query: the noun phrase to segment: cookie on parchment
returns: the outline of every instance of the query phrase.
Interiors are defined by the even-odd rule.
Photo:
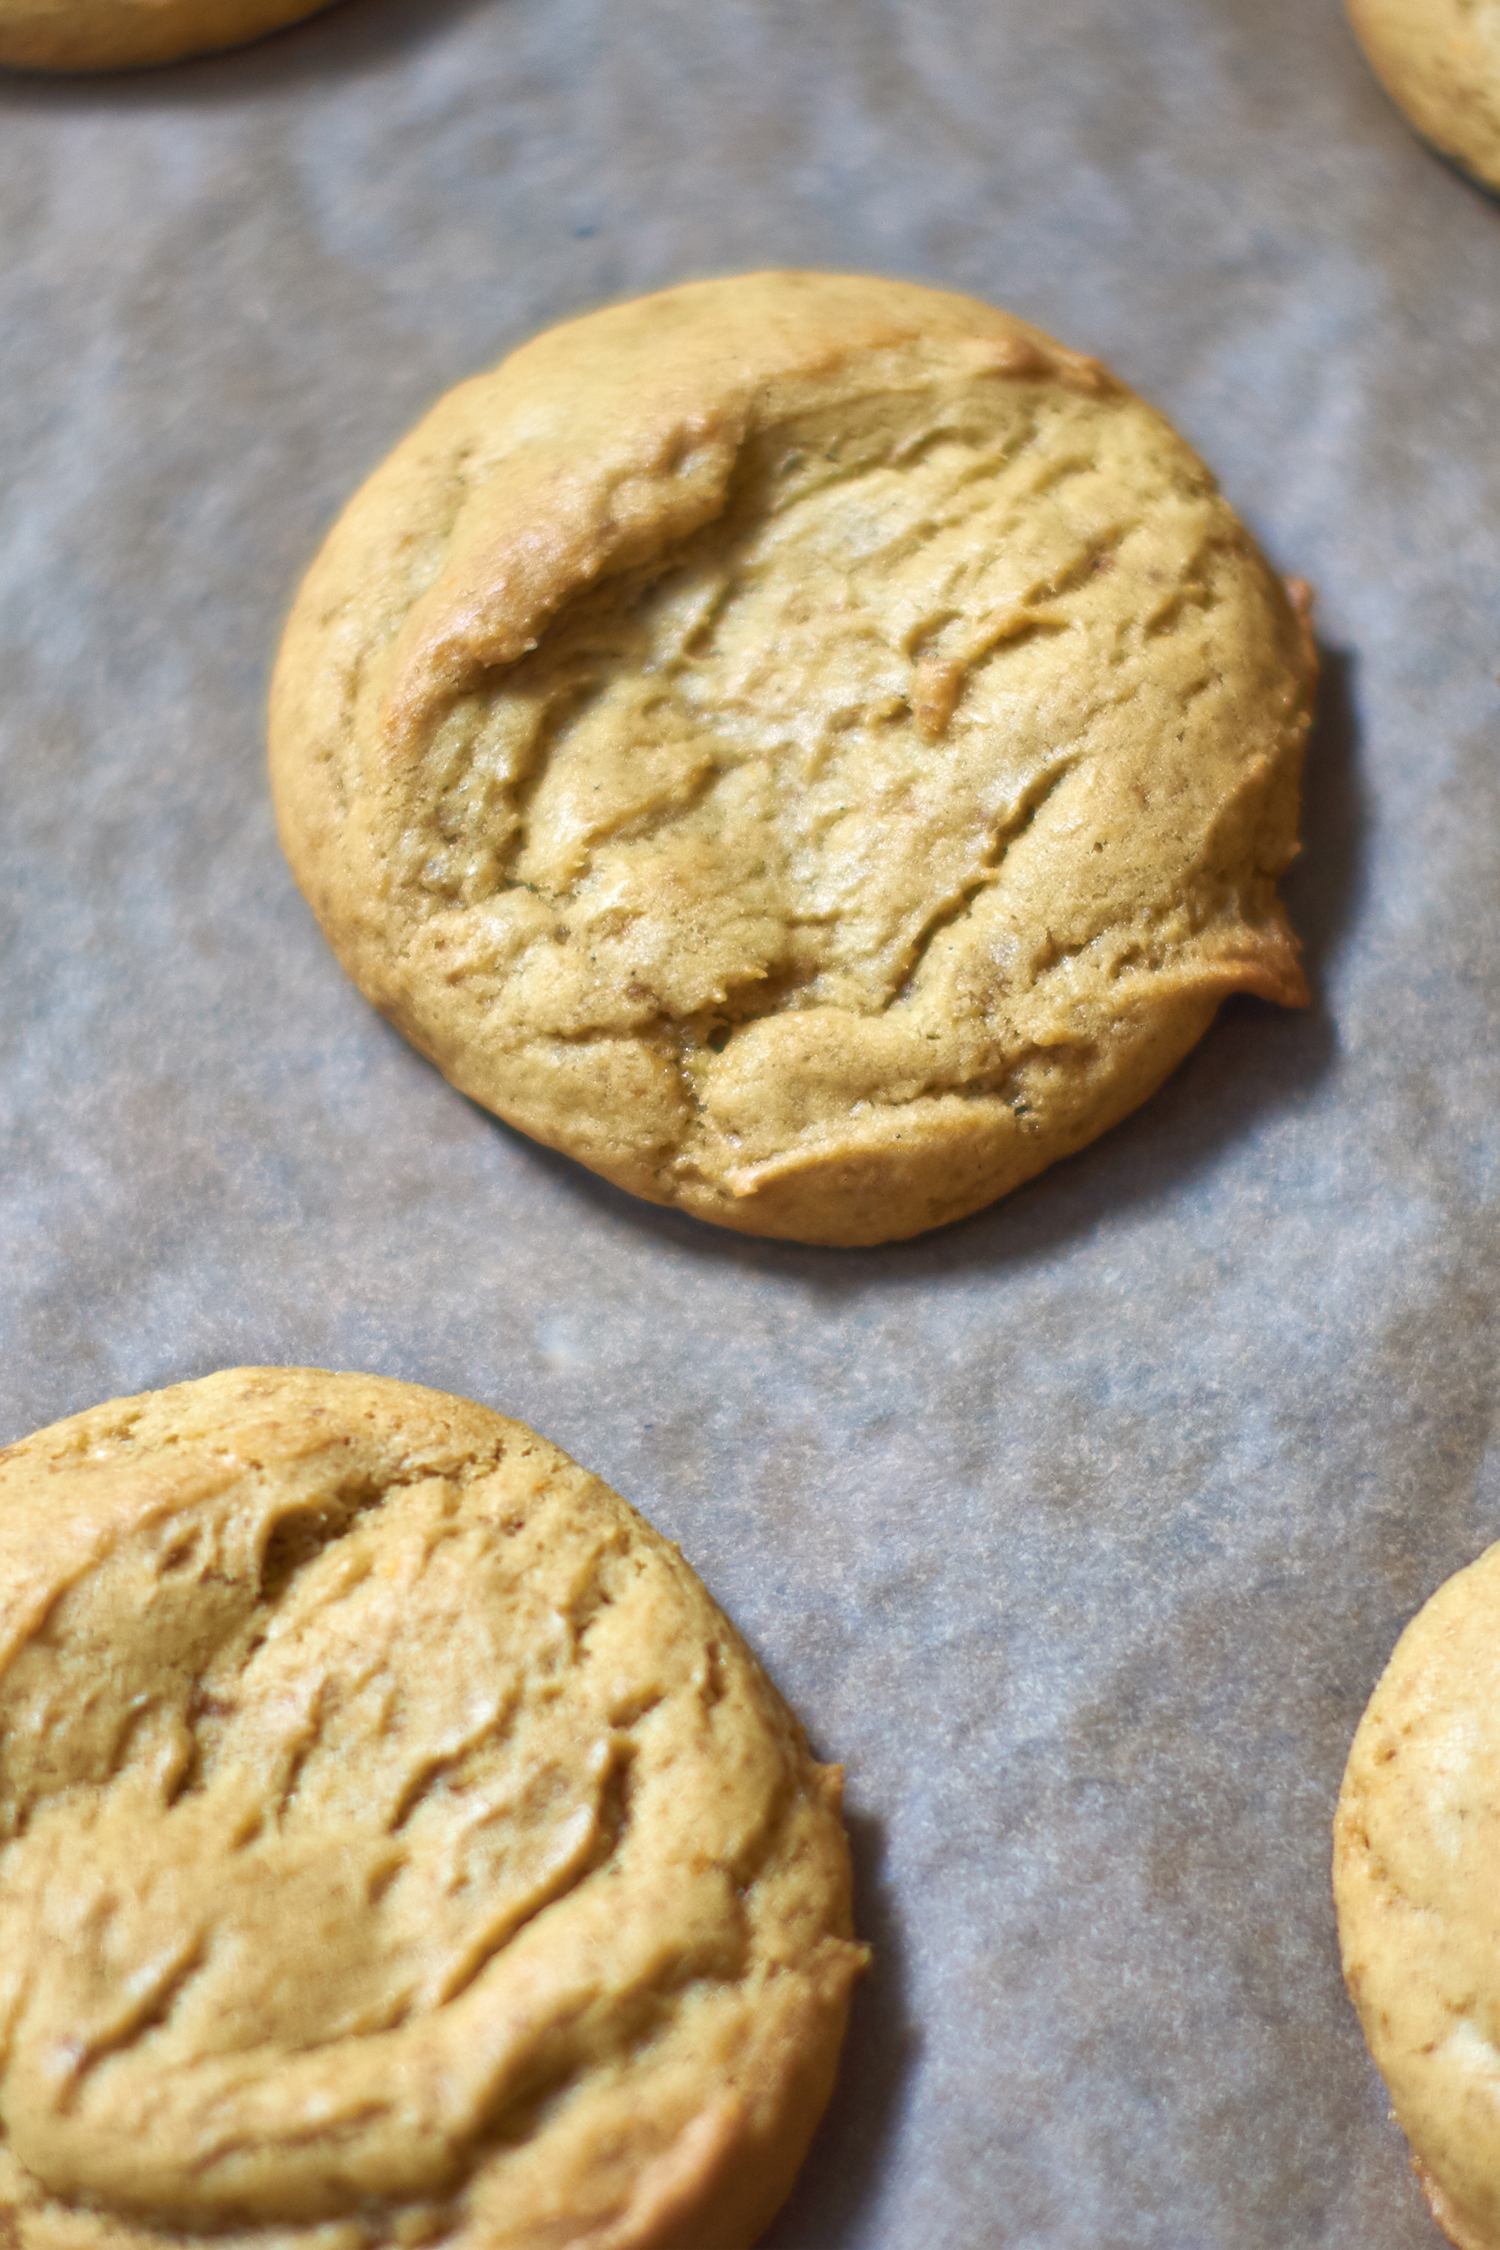
[[[15,2250],[181,2250],[185,2240],[273,2250],[362,2250],[441,2241],[456,2250],[745,2250],[784,2196],[826,2101],[862,1949],[853,1943],[837,1771],[814,1764],[796,1722],[682,1558],[616,1495],[522,1425],[462,1400],[391,1381],[290,1369],[242,1369],[93,1409],[0,1454],[0,1970],[7,2036],[0,2078],[0,2206]]]
[[[272,691],[272,773],[284,848],[342,963],[360,986],[465,1093],[636,1194],[747,1232],[837,1244],[877,1243],[966,1215],[1096,1136],[1149,1095],[1236,990],[1296,1005],[1307,993],[1275,881],[1296,850],[1299,771],[1316,670],[1306,621],[1185,443],[1099,366],[985,304],[901,282],[771,272],[681,287],[555,328],[443,399],[354,498],[311,569],[289,621]]]
[[[193,54],[240,45],[319,11],[329,0],[0,0],[0,66],[63,72],[86,72],[162,64]]]
[[[1460,2250],[1500,2250],[1500,1953],[1496,1941],[1500,1896],[1500,1551],[1498,1544],[1442,1586],[1404,1631],[1360,1723],[1348,1761],[1335,1823],[1334,1884],[1345,1978],[1436,2219]]]
[[[1391,96],[1425,138],[1494,188],[1500,189],[1500,0],[1347,0],[1350,18],[1370,60]]]

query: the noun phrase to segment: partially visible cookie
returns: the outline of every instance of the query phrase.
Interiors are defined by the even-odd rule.
[[[1346,0],[1350,17],[1370,60],[1389,93],[1425,137],[1494,188],[1500,188],[1500,0]]]
[[[1500,2250],[1500,1665],[1500,1548],[1498,1544],[1442,1586],[1404,1631],[1361,1722],[1348,1761],[1335,1823],[1334,1884],[1344,1971],[1368,2044],[1415,2155],[1415,2166],[1437,2220],[1460,2250]]]
[[[1306,622],[1188,446],[1105,370],[985,304],[905,283],[805,273],[771,273],[681,287],[555,328],[441,401],[352,501],[311,570],[289,621],[272,692],[271,770],[282,837],[294,870],[350,976],[465,1093],[636,1194],[750,1233],[850,1245],[905,1236],[973,1211],[1100,1133],[1149,1095],[1236,990],[1296,1005],[1307,993],[1275,882],[1296,849],[1299,772],[1316,671]]]
[[[785,2195],[827,2098],[862,1949],[853,1942],[837,1771],[814,1764],[795,1720],[679,1554],[612,1492],[522,1425],[461,1400],[391,1381],[289,1369],[242,1369],[78,1414],[0,1455],[0,2122],[0,2209],[14,2250],[182,2250],[186,2240],[253,2250],[363,2250],[440,2241],[455,2250],[745,2250]]]
[[[317,12],[330,0],[0,0],[0,66],[63,72],[103,71],[165,63],[193,54],[239,45]]]

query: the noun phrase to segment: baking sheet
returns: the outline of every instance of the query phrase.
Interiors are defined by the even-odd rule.
[[[877,1945],[836,2099],[773,2250],[1406,2250],[1436,2242],[1339,1983],[1327,1881],[1328,1825],[1349,1734],[1403,1620],[1497,1532],[1497,988],[1500,209],[1413,141],[1366,71],[1333,0],[516,0],[351,0],[259,49],[123,82],[0,84],[0,1258],[0,1441],[101,1398],[248,1360],[376,1369],[464,1392],[525,1417],[617,1484],[684,1547],[848,1777],[862,1928]],[[332,511],[432,396],[530,331],[605,297],[764,262],[896,272],[986,295],[1110,360],[1198,443],[1278,564],[1316,582],[1328,677],[1291,900],[1318,996],[1301,1018],[1235,1002],[1175,1080],[1125,1128],[982,1217],[907,1247],[841,1254],[737,1240],[624,1198],[472,1108],[381,1024],[336,969],[276,850],[262,767],[263,688],[283,608]]]

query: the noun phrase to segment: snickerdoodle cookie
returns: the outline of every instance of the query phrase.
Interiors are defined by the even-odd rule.
[[[813,1763],[796,1722],[679,1554],[613,1493],[523,1426],[459,1399],[376,1378],[245,1368],[81,1413],[0,1454],[0,1973],[5,2041],[0,2067],[0,2213],[16,2250],[180,2250],[190,2240],[256,2250],[358,2250],[441,2241],[458,2250],[744,2250],[784,2197],[829,2092],[861,1949],[853,1943],[836,1771]]]
[[[70,72],[118,69],[164,63],[193,54],[238,45],[317,12],[329,0],[0,0],[0,66]]]
[[[444,398],[352,500],[307,577],[287,628],[272,695],[272,772],[285,850],[339,957],[356,982],[458,1086],[504,1118],[638,1194],[751,1233],[849,1245],[905,1236],[974,1210],[1101,1132],[1149,1095],[1236,989],[1295,1004],[1306,992],[1275,880],[1293,854],[1314,664],[1306,622],[1186,444],[1106,371],[984,304],[900,282],[772,272],[681,287],[555,328]]]
[[[1500,2250],[1500,1758],[1500,1548],[1498,1544],[1442,1586],[1404,1631],[1358,1729],[1347,1766],[1335,1825],[1334,1882],[1345,1976],[1369,2046],[1416,2156],[1416,2166],[1437,2220],[1460,2250]]]
[[[1354,28],[1388,92],[1424,136],[1493,187],[1500,188],[1500,0],[1346,0]]]

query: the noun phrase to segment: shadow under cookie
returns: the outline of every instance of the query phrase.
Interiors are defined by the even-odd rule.
[[[150,67],[247,43],[318,12],[329,0],[0,0],[0,68],[61,73],[89,73]]]

